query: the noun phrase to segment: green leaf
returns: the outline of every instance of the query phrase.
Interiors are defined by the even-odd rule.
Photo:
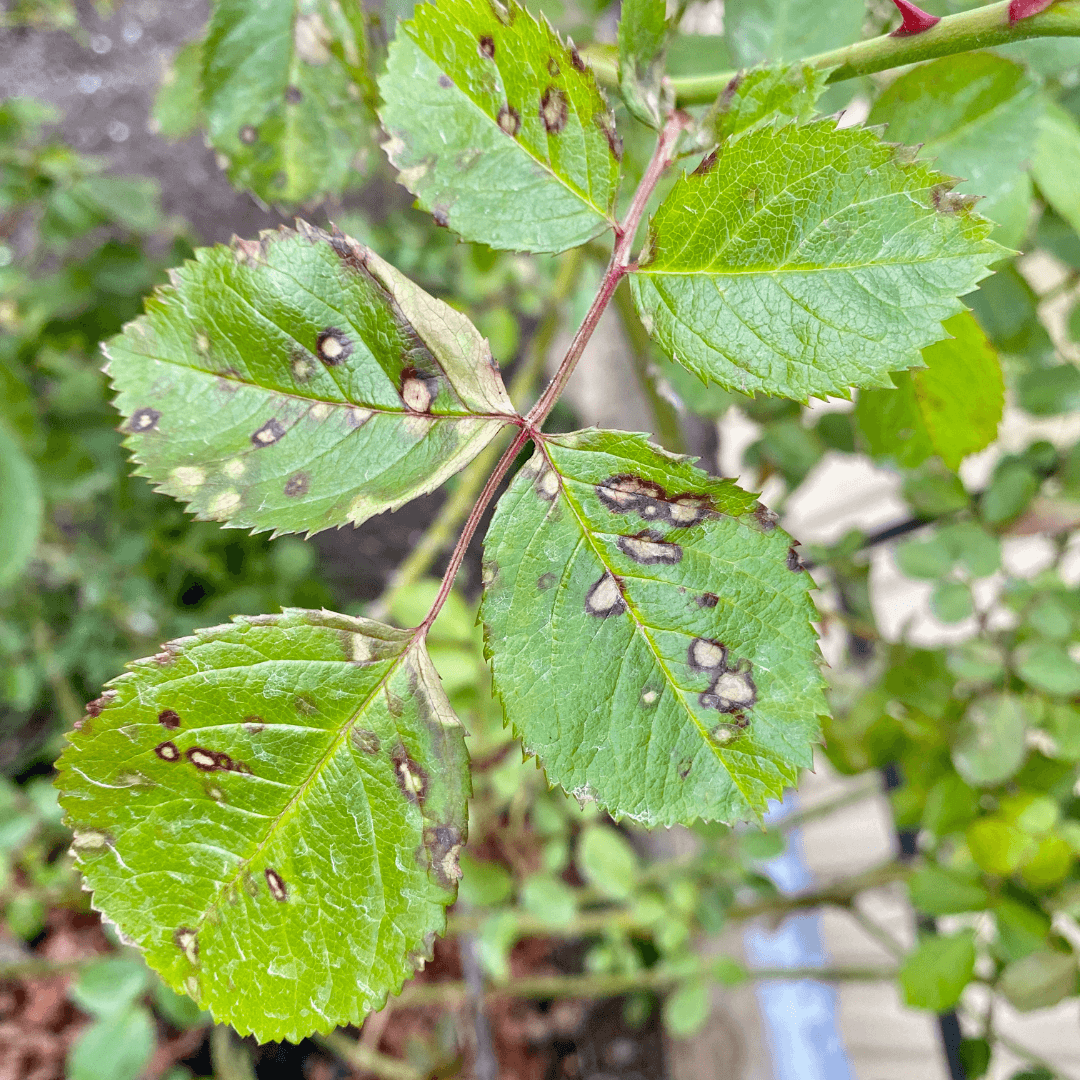
[[[1024,373],[1017,382],[1017,392],[1018,402],[1022,408],[1036,416],[1053,416],[1080,410],[1080,370],[1074,363],[1066,362],[1049,367],[1041,368]]]
[[[11,433],[0,422],[0,589],[16,580],[34,553],[42,522],[43,502],[35,467]]]
[[[662,1015],[665,1028],[670,1035],[676,1038],[687,1038],[702,1030],[708,1021],[711,1010],[710,987],[706,980],[695,979],[682,984],[667,997],[664,1003]]]
[[[1016,672],[1032,688],[1063,697],[1069,697],[1080,693],[1080,665],[1071,656],[1064,645],[1048,642],[1027,643],[1018,649],[1016,655]]]
[[[874,389],[861,391],[858,396],[855,411],[856,424],[863,443],[872,457],[888,459],[905,468],[915,468],[934,453],[934,448],[924,422],[912,375],[906,371],[893,374],[894,389]]]
[[[145,993],[149,984],[149,973],[144,963],[120,957],[112,957],[94,963],[82,970],[70,990],[71,999],[84,1011],[93,1015],[102,1016],[129,1009]]]
[[[952,757],[957,771],[964,780],[976,787],[992,787],[1007,780],[1019,770],[1026,756],[1025,734],[1029,719],[1021,699],[1010,695],[999,695],[976,700],[967,710],[964,726],[953,748]]]
[[[614,224],[621,149],[613,117],[592,76],[572,46],[568,48],[546,22],[540,23],[513,0],[504,9],[497,0],[445,0],[418,6],[413,20],[399,25],[380,87],[384,102],[380,116],[390,138],[385,148],[402,184],[417,196],[419,205],[463,237],[500,249],[557,252],[583,244]]]
[[[657,127],[661,125],[664,102],[662,95],[662,79],[664,75],[664,55],[668,33],[665,0],[625,0],[621,7],[618,34],[620,91],[630,111],[645,123]]]
[[[995,54],[981,51],[946,57],[918,66],[892,83],[875,102],[868,119],[869,124],[887,124],[888,139],[911,145],[924,143],[923,154],[944,172],[964,178],[957,191],[986,198],[979,212],[1001,224],[1016,185],[1024,184],[1030,189],[1025,174],[1035,150],[1035,141],[1044,102],[1037,83],[1022,66]],[[1020,242],[1015,234],[1008,237],[1011,242]]]
[[[1031,838],[1014,824],[997,818],[989,817],[974,821],[967,831],[967,839],[972,856],[979,867],[991,875],[1006,876],[1012,874],[1019,866],[1024,857],[1033,846]]]
[[[457,856],[466,831],[467,761],[462,732],[416,633],[326,612],[293,611],[241,619],[172,643],[156,656],[135,662],[99,699],[59,761],[61,801],[74,834],[73,851],[96,904],[171,987],[186,992],[218,1019],[264,1041],[290,1039],[360,1021],[427,958],[456,892]]]
[[[432,490],[467,463],[491,440],[513,411],[486,343],[465,317],[428,295],[362,245],[338,232],[333,236],[298,222],[298,231],[265,232],[260,240],[200,250],[147,303],[147,313],[106,345],[128,445],[140,469],[164,492],[187,503],[197,517],[261,531],[310,532],[363,520]]]
[[[864,0],[831,0],[827,12],[823,12],[819,0],[727,0],[724,9],[725,34],[738,64],[747,66],[766,60],[793,60],[858,40],[866,13]]]
[[[812,628],[811,583],[772,514],[728,481],[713,479],[681,458],[658,450],[639,434],[587,431],[547,438],[501,499],[485,541],[485,593],[481,611],[496,685],[507,718],[550,777],[583,802],[594,800],[614,814],[653,824],[744,818],[760,810],[811,764],[811,743],[821,737],[818,717],[826,712]]]
[[[951,570],[953,563],[953,555],[939,537],[935,537],[925,541],[915,540],[906,541],[896,548],[896,560],[900,569],[906,576],[917,579],[936,580],[945,576]]]
[[[712,129],[715,140],[719,141],[765,123],[776,123],[789,120],[809,121],[813,115],[817,101],[825,90],[830,69],[822,69],[809,65],[796,64],[791,66],[771,65],[738,73],[719,96],[706,121]]]
[[[226,158],[229,180],[269,201],[296,203],[321,195],[343,191],[354,174],[358,156],[370,146],[371,114],[364,102],[368,89],[365,13],[357,0],[303,0],[217,0],[203,47],[202,96],[210,142]]]
[[[758,391],[806,401],[810,396],[847,395],[849,386],[889,387],[888,372],[920,365],[919,350],[944,336],[940,321],[963,310],[956,297],[971,290],[1001,249],[986,238],[991,225],[973,213],[966,200],[951,193],[951,181],[865,129],[839,129],[828,119],[800,128],[758,128],[722,146],[691,175],[680,178],[654,216],[640,269],[631,276],[634,297],[647,329],[670,355],[699,375],[746,394]]]
[[[606,896],[616,899],[626,899],[631,895],[637,885],[638,865],[637,856],[626,839],[614,829],[596,824],[585,829],[578,844],[577,865],[585,880]]]
[[[155,1032],[153,1018],[145,1007],[134,1007],[104,1016],[83,1030],[71,1048],[67,1062],[66,1077],[70,1080],[137,1080],[150,1060],[155,1046]]]
[[[1023,1012],[1050,1007],[1077,992],[1077,965],[1075,956],[1046,948],[1042,948],[1008,965],[1002,973],[998,989],[1013,1006]]]
[[[964,931],[954,935],[925,937],[904,960],[899,977],[906,1004],[913,1007],[928,1009],[938,1013],[945,1012],[957,1003],[964,988],[973,976],[976,957],[974,931]]]
[[[1056,212],[1070,224],[1075,232],[1080,232],[1080,126],[1066,110],[1051,102],[1039,118],[1037,139],[1032,167],[1033,175],[1043,196]]]
[[[201,99],[203,55],[203,43],[200,38],[186,44],[176,53],[170,66],[166,69],[152,107],[151,120],[157,132],[169,139],[182,139],[192,135],[204,120]]]
[[[986,577],[994,573],[999,569],[1001,560],[1001,549],[999,540],[976,523],[968,521],[945,526],[939,530],[937,538],[946,548],[954,559],[962,563],[974,578]]]
[[[963,582],[951,580],[939,582],[931,597],[931,607],[935,615],[944,623],[957,623],[969,617],[974,611],[973,600],[969,586]]]
[[[982,884],[957,872],[934,866],[926,866],[913,874],[908,880],[908,888],[913,906],[922,913],[933,916],[938,916],[985,910],[990,901],[990,894]]]
[[[981,450],[995,440],[1004,408],[1005,393],[1004,382],[998,357],[970,312],[964,312],[943,323],[943,329],[952,336],[923,349],[922,355],[927,367],[911,373],[923,422],[933,447],[948,467],[955,471],[965,456]]]

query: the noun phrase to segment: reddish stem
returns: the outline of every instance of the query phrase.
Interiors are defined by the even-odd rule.
[[[896,37],[910,36],[924,32],[940,22],[940,18],[932,15],[924,11],[909,0],[892,0],[901,13],[903,20],[902,25],[889,36]]]
[[[679,137],[692,120],[687,114],[677,110],[668,119],[659,137],[656,148],[624,218],[616,228],[616,244],[599,290],[555,374],[533,408],[521,423],[521,428],[496,465],[463,527],[442,580],[439,592],[428,614],[417,629],[418,635],[425,635],[437,617],[449,594],[468,547],[486,509],[511,465],[527,441],[542,438],[540,428],[561,394],[622,277],[630,268],[630,252],[638,227],[657,184],[674,159]]]

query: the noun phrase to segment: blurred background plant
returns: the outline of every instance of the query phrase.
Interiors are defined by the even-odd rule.
[[[268,540],[193,521],[128,470],[98,346],[141,310],[144,296],[205,237],[182,215],[161,210],[171,177],[122,176],[65,142],[53,107],[16,96],[0,104],[0,870],[0,1077],[90,1079],[370,1075],[400,1079],[458,1075],[517,1076],[661,1075],[667,1037],[688,1038],[710,1020],[713,988],[748,980],[742,960],[700,946],[741,921],[833,906],[868,921],[856,902],[869,889],[902,880],[919,919],[919,942],[909,950],[871,923],[892,964],[818,971],[827,980],[897,979],[907,1005],[947,1016],[960,1008],[964,1039],[951,1048],[953,1076],[984,1076],[1003,1047],[1027,1060],[1025,1077],[1060,1075],[1033,1047],[1018,1046],[995,1029],[994,1002],[1035,1011],[1077,996],[1080,937],[1080,547],[1080,187],[1080,69],[1075,42],[1066,38],[938,61],[931,75],[865,78],[831,88],[827,106],[885,123],[905,142],[929,142],[941,168],[985,181],[1001,241],[1020,251],[982,284],[925,370],[896,377],[897,388],[812,407],[707,388],[653,351],[621,294],[615,307],[637,389],[607,388],[641,402],[659,441],[737,474],[780,514],[810,497],[842,518],[843,492],[820,482],[837,463],[858,463],[893,478],[894,520],[801,548],[818,584],[833,706],[825,753],[833,770],[888,788],[898,837],[895,859],[806,893],[783,893],[763,868],[800,824],[852,802],[852,794],[799,811],[764,829],[699,826],[665,845],[553,790],[501,722],[475,621],[478,564],[432,629],[431,655],[470,738],[475,787],[459,902],[429,970],[359,1032],[340,1032],[295,1048],[243,1044],[162,985],[92,912],[71,866],[49,775],[65,733],[127,660],[237,613],[324,606],[416,625],[435,591],[434,573],[492,460],[485,454],[438,496],[348,535]],[[296,88],[308,125],[284,124],[258,82],[230,81],[221,44],[257,7],[219,3],[209,29],[176,51],[152,110],[150,140],[205,134],[228,181],[252,193],[254,218],[269,228],[297,207],[320,225],[331,219],[437,295],[464,309],[489,338],[519,405],[529,402],[562,333],[577,323],[607,256],[599,247],[548,259],[462,244],[409,207],[376,146],[372,82],[394,20],[412,5],[391,2],[377,15],[343,3],[339,20],[295,41],[318,56],[324,94]],[[765,2],[730,2],[726,38],[713,5],[690,6],[668,61],[673,75],[755,62],[769,55],[769,38],[737,30],[771,25]],[[99,4],[96,12],[58,1],[6,6],[8,53],[44,34],[104,56],[103,33],[150,9]],[[919,128],[943,81],[973,62],[987,64],[977,142],[960,135],[971,116],[944,117],[933,134]],[[616,8],[554,1],[533,5],[581,43],[611,39]],[[890,29],[891,4],[851,0],[816,48]],[[968,378],[998,386],[1005,405],[964,426],[948,414]],[[649,130],[618,106],[629,174],[642,170]],[[898,580],[921,600],[907,623],[888,610]],[[579,426],[569,404],[551,422]],[[971,4],[938,3],[939,15]]]

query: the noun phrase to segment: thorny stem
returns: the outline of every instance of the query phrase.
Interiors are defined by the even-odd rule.
[[[674,159],[679,138],[692,120],[687,114],[676,111],[668,119],[660,134],[656,148],[624,218],[616,228],[616,241],[611,258],[597,294],[555,374],[539,399],[524,419],[523,425],[495,467],[472,509],[456,544],[432,608],[416,631],[419,636],[425,635],[437,617],[448,596],[467,549],[487,507],[517,455],[529,440],[539,438],[543,423],[561,394],[622,277],[629,269],[631,249],[637,230],[656,185]]]
[[[833,83],[942,56],[1005,44],[1040,36],[1080,36],[1080,0],[1060,0],[1038,14],[1010,23],[1007,0],[943,18],[934,26],[920,33],[897,37],[884,35],[805,58],[801,63],[821,69],[832,69],[827,80]],[[712,103],[736,75],[734,70],[704,75],[668,79],[679,106]],[[591,45],[579,51],[602,85],[618,86],[618,55],[611,46]]]

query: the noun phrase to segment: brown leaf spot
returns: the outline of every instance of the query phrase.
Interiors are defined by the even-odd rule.
[[[241,142],[245,144],[250,145],[257,141],[258,137],[258,131],[253,125],[244,125],[239,130],[238,136]]]
[[[612,154],[617,162],[621,162],[623,155],[623,142],[617,131],[613,117],[606,111],[594,115],[594,121],[605,136]]]
[[[664,509],[667,520],[674,526],[682,528],[689,528],[697,525],[708,518],[713,512],[710,502],[707,497],[691,494],[681,494],[673,497]]]
[[[250,442],[257,447],[263,447],[272,445],[281,439],[287,431],[278,419],[271,418],[251,435]]]
[[[288,85],[285,91],[285,101],[289,104],[295,105],[300,103],[303,99],[303,95],[300,89],[294,85]]]
[[[143,407],[133,413],[128,422],[128,430],[133,433],[142,433],[151,431],[156,429],[161,416],[158,410],[148,407]]]
[[[197,964],[199,952],[198,938],[195,930],[189,927],[181,926],[174,931],[173,938],[174,943],[185,955],[191,964]]]
[[[447,207],[439,205],[435,205],[431,211],[433,220],[436,225],[440,227],[449,227],[449,212]]]
[[[603,618],[622,613],[627,609],[622,593],[620,580],[608,570],[590,587],[585,599],[585,610],[588,614]]]
[[[655,707],[660,697],[660,692],[655,689],[647,686],[642,692],[641,697],[642,704],[647,708],[651,708]]]
[[[725,669],[727,650],[725,645],[715,640],[697,637],[693,639],[688,648],[688,664],[694,671],[714,672]]]
[[[802,572],[805,568],[795,547],[793,545],[788,551],[786,561],[787,570],[797,573]]]
[[[520,129],[521,123],[520,115],[517,110],[508,104],[505,104],[500,110],[497,116],[497,122],[500,129],[510,136],[516,136]]]
[[[391,757],[394,767],[395,779],[401,791],[409,802],[422,805],[428,792],[428,776],[421,766],[411,758],[403,745],[399,742],[391,753]]]
[[[286,886],[282,878],[274,869],[268,867],[263,870],[270,893],[274,899],[280,902],[285,902],[287,899],[287,891]]]
[[[294,699],[294,705],[297,711],[306,716],[313,715],[318,712],[318,708],[314,700],[307,694],[299,694]]]
[[[158,713],[158,722],[168,729],[173,730],[181,726],[181,719],[178,713],[172,709],[165,709]]]
[[[587,70],[586,66],[579,52],[575,47],[571,47],[570,52],[572,64],[578,71],[583,72]]]
[[[452,88],[454,84],[451,78],[445,74],[440,74],[437,81],[439,86],[444,89],[448,89]]]
[[[418,371],[414,368],[407,368],[402,371],[400,395],[407,409],[412,412],[425,414],[430,412],[433,403],[438,393],[438,382],[437,378]]]
[[[173,742],[167,741],[156,746],[154,749],[155,754],[164,761],[171,762],[177,762],[180,758],[180,752]]]
[[[715,166],[718,159],[718,150],[713,150],[705,156],[694,170],[692,176],[706,176]]]
[[[480,55],[488,59],[494,59],[496,46],[493,38],[488,35],[479,37],[478,47]]]
[[[102,711],[117,694],[116,690],[106,690],[97,698],[90,702],[86,706],[86,713],[91,717],[96,717],[100,715]]]
[[[931,197],[934,208],[939,212],[948,214],[957,213],[963,210],[972,208],[978,201],[978,196],[961,194],[951,190],[948,184],[938,184],[931,189]]]
[[[698,697],[702,707],[714,709],[723,713],[741,713],[755,705],[757,698],[757,689],[752,677],[752,665],[750,661],[742,659],[733,667],[729,667],[725,664],[722,670],[717,674],[709,688]]]
[[[242,762],[233,760],[227,753],[213,751],[199,747],[192,747],[185,752],[186,758],[200,771],[205,772],[226,771],[251,775],[250,768]]]
[[[499,565],[494,559],[483,559],[481,565],[481,583],[484,588],[488,588],[493,585],[499,575]]]
[[[257,715],[250,715],[245,717],[242,726],[242,730],[247,734],[252,735],[260,733],[265,730],[266,725],[262,717]]]
[[[753,512],[754,516],[763,530],[769,532],[775,529],[779,523],[779,517],[775,512],[759,503]]]
[[[707,592],[696,598],[699,606],[705,608],[715,608],[720,600],[716,593]]]
[[[307,473],[303,472],[298,472],[287,479],[283,489],[285,495],[289,497],[297,497],[306,494],[309,489],[310,479]]]
[[[612,476],[595,487],[597,496],[603,505],[613,513],[642,512],[643,508],[648,507],[659,500],[666,500],[666,493],[660,485],[642,478],[628,474]],[[658,512],[654,510],[646,516],[656,517]]]
[[[338,328],[328,327],[318,333],[316,343],[316,351],[321,360],[329,366],[339,366],[352,354],[353,346],[347,335]]]
[[[566,97],[562,90],[550,85],[544,92],[541,98],[539,114],[548,133],[552,135],[560,133],[564,128],[568,120],[568,105]]]
[[[541,591],[546,591],[555,585],[557,581],[557,575],[552,572],[546,572],[537,579],[537,588]]]
[[[538,474],[534,483],[534,488],[538,496],[543,500],[549,502],[553,501],[559,492],[560,486],[559,476],[553,469],[545,468]]]
[[[717,107],[720,112],[725,113],[730,109],[731,102],[734,96],[744,79],[744,75],[740,72],[735,75],[727,84],[721,94],[717,104]],[[715,156],[715,152],[711,156]]]
[[[679,764],[678,771],[678,775],[681,780],[685,780],[688,776],[692,768],[693,763],[692,759],[685,759]]]
[[[381,741],[376,732],[360,728],[354,728],[351,733],[351,740],[356,750],[367,755],[377,754],[381,748]]]
[[[557,77],[561,72],[560,66],[554,56],[549,56],[546,63],[547,71],[552,78]]]
[[[424,829],[423,842],[430,856],[431,868],[438,883],[443,889],[452,890],[463,875],[458,860],[463,843],[461,831],[457,827],[450,825],[438,825]]]
[[[653,530],[646,529],[633,536],[620,536],[617,541],[618,549],[639,564],[648,565],[666,564],[671,565],[679,563],[684,555],[680,545],[665,541],[660,533]]]

